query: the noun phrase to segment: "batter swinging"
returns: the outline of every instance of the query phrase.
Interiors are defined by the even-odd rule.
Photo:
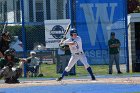
[[[61,77],[58,78],[57,81],[61,81],[64,77],[70,70],[79,59],[84,65],[85,69],[87,69],[87,71],[88,71],[90,75],[92,80],[95,80],[95,76],[93,74],[92,70],[87,61],[87,59],[83,51],[82,46],[82,41],[80,37],[80,36],[77,35],[77,30],[73,28],[73,29],[70,30],[70,34],[71,38],[69,38],[61,42],[60,41],[60,45],[69,45],[69,46],[71,53],[72,54],[70,59],[68,65],[63,72]]]

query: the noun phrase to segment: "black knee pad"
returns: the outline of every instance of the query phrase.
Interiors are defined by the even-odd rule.
[[[3,75],[4,71],[5,70],[0,70],[0,80],[4,75],[4,73]]]

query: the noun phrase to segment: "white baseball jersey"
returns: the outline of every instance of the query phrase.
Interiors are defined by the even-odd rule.
[[[71,42],[75,42],[75,44],[73,45],[69,45],[70,50],[72,54],[72,55],[69,61],[68,65],[65,69],[65,71],[68,71],[66,72],[70,71],[70,70],[79,59],[84,65],[86,69],[90,66],[89,65],[87,61],[87,59],[84,53],[83,52],[82,45],[82,41],[80,37],[78,35],[75,39],[71,38],[67,39],[62,43],[67,44]]]
[[[70,42],[75,42],[75,45],[70,45],[69,47],[72,54],[78,53],[82,53],[81,52],[83,53],[82,44],[82,41],[80,37],[78,35],[77,38],[74,39],[70,38],[65,40],[64,43],[66,44]]]

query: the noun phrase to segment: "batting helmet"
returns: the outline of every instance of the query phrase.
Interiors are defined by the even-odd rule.
[[[9,50],[11,49],[9,49],[5,51],[4,54],[6,56],[13,56],[13,53]]]
[[[34,51],[32,51],[31,50],[30,55],[35,54],[37,53]]]
[[[77,30],[74,28],[73,27],[70,31],[70,33],[71,37],[73,33],[74,35],[74,33],[77,34]]]
[[[15,52],[17,51],[13,48],[9,48],[9,49],[11,52]]]

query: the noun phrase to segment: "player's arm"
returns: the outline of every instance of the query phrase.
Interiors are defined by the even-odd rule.
[[[120,47],[121,45],[120,41],[117,39],[117,42],[116,47]]]
[[[73,42],[69,39],[68,39],[61,41],[59,44],[60,46],[71,45]]]
[[[117,43],[110,46],[116,48],[120,47],[120,42],[117,38],[116,41]]]
[[[65,45],[70,45],[68,46],[72,45],[75,45],[77,43],[73,41],[72,41],[69,39],[68,39],[63,42],[64,44]]]
[[[77,43],[73,42],[69,42],[65,44],[69,45],[75,45]]]
[[[63,42],[65,45],[69,45],[69,46],[78,44],[74,41],[73,42],[70,38],[68,39]],[[82,42],[82,41],[80,37],[78,37],[77,42]]]
[[[109,39],[108,44],[109,48],[114,48],[115,46],[115,44],[112,44],[110,40]]]
[[[64,46],[65,45],[75,45],[75,42],[62,42],[64,43],[59,43]]]
[[[116,46],[116,44],[112,44],[111,43],[110,48],[115,48]]]
[[[19,62],[27,62],[27,59],[25,58],[19,58]]]

